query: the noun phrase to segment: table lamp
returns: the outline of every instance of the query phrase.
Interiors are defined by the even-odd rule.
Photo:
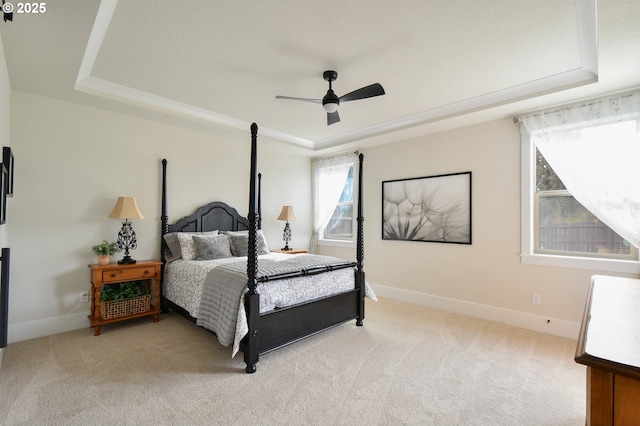
[[[115,206],[112,211],[108,216],[109,218],[118,219],[124,219],[121,230],[118,234],[117,245],[120,250],[124,249],[124,255],[123,259],[119,260],[117,264],[135,264],[136,260],[132,259],[129,254],[129,250],[137,249],[137,244],[136,235],[129,220],[130,219],[142,219],[144,218],[137,206],[136,201],[134,197],[118,197]]]
[[[282,248],[282,250],[287,251],[292,250],[288,245],[292,235],[290,226],[289,221],[297,221],[297,218],[295,214],[294,210],[292,206],[283,206],[281,211],[276,220],[286,221],[285,227],[283,233],[283,239],[285,243],[285,247]]]

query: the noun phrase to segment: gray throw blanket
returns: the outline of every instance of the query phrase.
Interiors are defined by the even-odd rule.
[[[247,261],[245,259],[240,261],[217,266],[207,274],[204,285],[197,317],[197,325],[202,326],[216,333],[218,339],[221,344],[227,346],[234,342],[240,300],[247,287]],[[306,255],[302,256],[291,256],[284,260],[260,259],[258,263],[258,277],[270,276],[313,269],[319,267],[324,267],[349,263],[342,259],[328,256],[314,255]]]

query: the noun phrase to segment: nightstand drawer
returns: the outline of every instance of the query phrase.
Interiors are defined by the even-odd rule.
[[[115,270],[108,271],[104,271],[102,275],[102,279],[103,283],[142,279],[154,277],[155,273],[155,267],[141,267],[139,268],[134,268]]]

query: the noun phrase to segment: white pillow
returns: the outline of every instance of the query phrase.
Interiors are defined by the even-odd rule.
[[[213,236],[218,235],[218,230],[203,232],[179,232],[175,233],[177,237],[179,243],[180,249],[180,257],[184,260],[192,260],[196,259],[196,252],[194,243],[192,238],[194,235],[207,236]]]

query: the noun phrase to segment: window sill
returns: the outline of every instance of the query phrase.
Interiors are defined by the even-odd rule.
[[[561,267],[599,271],[621,273],[640,274],[640,262],[636,261],[604,259],[595,258],[573,257],[553,255],[531,254],[521,254],[521,263],[528,264]]]
[[[320,239],[322,240],[318,240],[318,245],[321,246],[341,247],[346,248],[355,248],[356,244],[352,241],[336,240]]]

